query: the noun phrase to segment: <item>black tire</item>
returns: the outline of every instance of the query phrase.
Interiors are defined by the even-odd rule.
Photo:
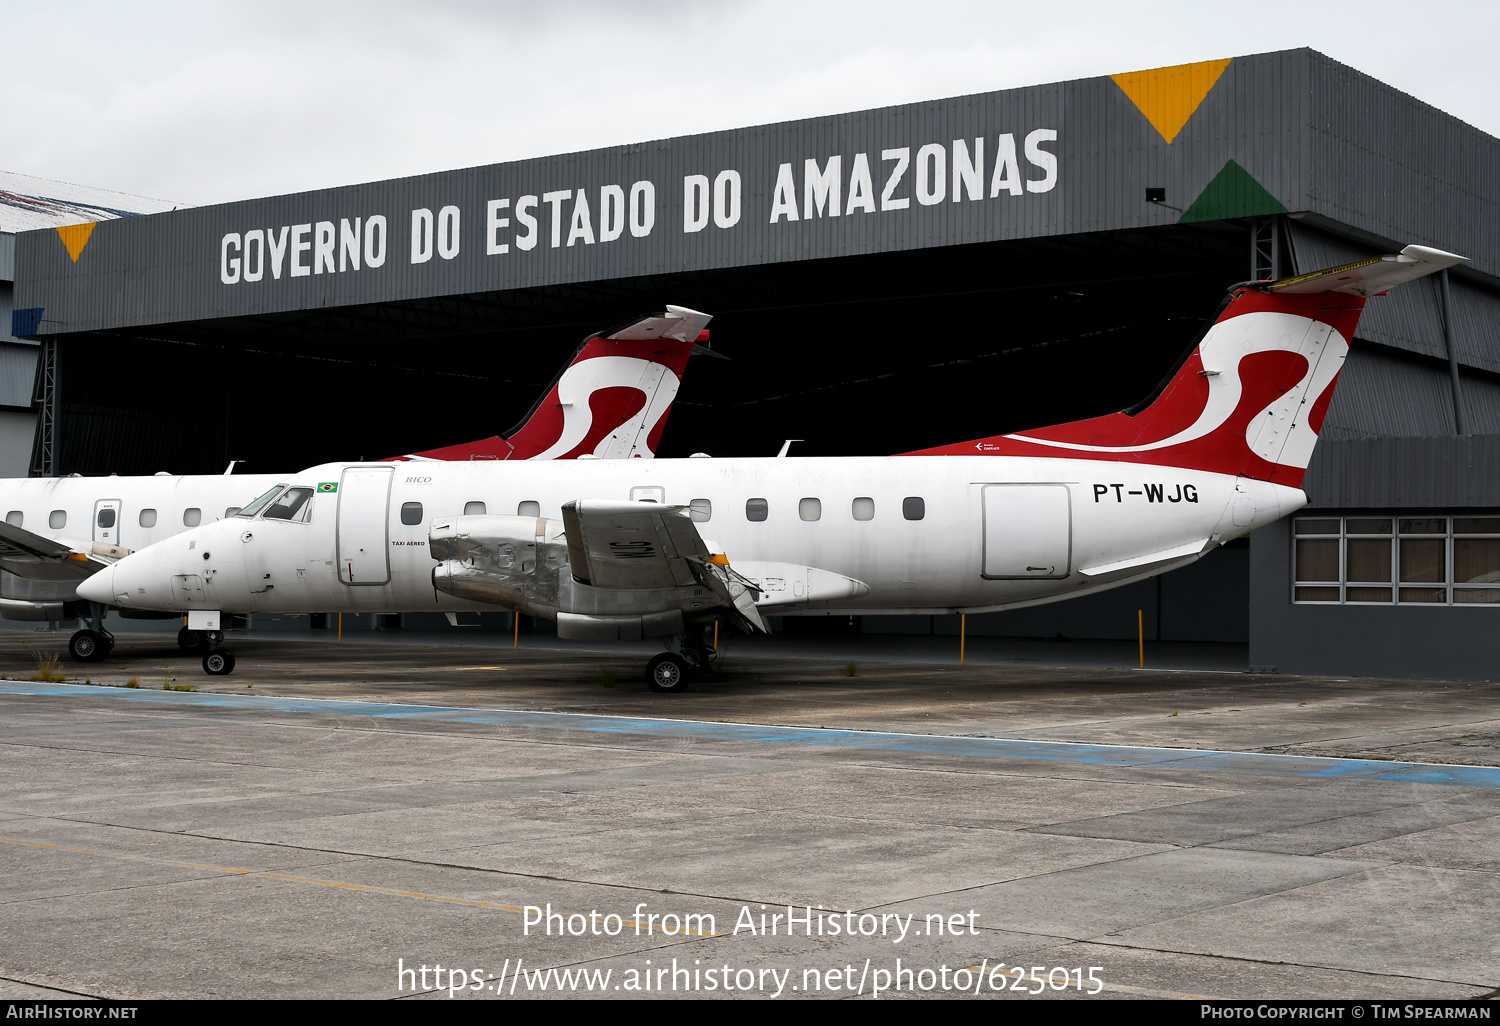
[[[92,630],[85,629],[74,632],[69,641],[69,654],[77,662],[97,662],[103,660],[108,654],[112,646],[105,636]]]
[[[656,693],[671,694],[680,693],[686,689],[689,669],[687,661],[675,653],[665,652],[654,657],[648,662],[645,675],[648,688]]]
[[[235,657],[231,652],[217,649],[204,654],[202,665],[205,672],[215,676],[231,674],[235,666]]]
[[[178,631],[177,642],[181,651],[191,653],[201,652],[205,647],[207,642],[204,632],[191,629],[185,626]]]

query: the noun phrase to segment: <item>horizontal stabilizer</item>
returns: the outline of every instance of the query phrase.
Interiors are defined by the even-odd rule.
[[[1268,291],[1295,294],[1326,292],[1342,292],[1369,297],[1414,280],[1466,261],[1464,257],[1428,247],[1409,245],[1398,254],[1390,254],[1278,280],[1266,286]]]
[[[639,340],[669,338],[685,342],[695,342],[713,316],[675,305],[667,305],[665,312],[643,318],[626,326],[614,330],[604,337],[613,340]]]

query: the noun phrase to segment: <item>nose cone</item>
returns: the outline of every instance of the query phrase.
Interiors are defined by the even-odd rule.
[[[78,584],[77,593],[81,599],[102,604],[118,604],[114,594],[116,566],[108,566]]]

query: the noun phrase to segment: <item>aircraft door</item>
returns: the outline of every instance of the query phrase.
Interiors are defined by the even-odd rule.
[[[122,502],[117,499],[97,500],[95,505],[93,525],[93,541],[113,546],[120,546],[120,518]]]
[[[341,583],[352,586],[383,585],[391,580],[388,533],[390,492],[393,480],[393,467],[350,467],[343,470],[338,493],[337,535],[338,567]]]
[[[1044,484],[992,484],[983,486],[983,578],[1005,580],[1066,578],[1070,572],[1071,540],[1070,492],[1066,485]]]

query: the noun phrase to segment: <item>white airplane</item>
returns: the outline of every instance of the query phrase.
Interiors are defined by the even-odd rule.
[[[92,627],[76,632],[70,640],[71,655],[86,662],[107,657],[114,639],[102,626],[102,609],[90,609],[75,591],[80,582],[126,555],[207,523],[235,516],[247,499],[286,479],[284,474],[231,475],[233,463],[224,475],[33,478],[0,479],[0,618],[35,621],[92,620]],[[691,354],[704,350],[709,315],[670,305],[665,311],[584,340],[546,392],[509,436],[410,454],[382,462],[515,461],[587,458],[612,459],[652,458]],[[205,632],[186,627],[179,634],[179,645],[188,652],[205,646]],[[126,609],[123,615],[170,618],[178,614]]]
[[[134,553],[80,585],[79,594],[102,605],[187,612],[190,624],[217,625],[223,612],[514,610],[555,620],[560,638],[588,640],[662,638],[667,649],[647,664],[647,685],[662,693],[680,690],[691,670],[708,666],[715,622],[763,632],[765,615],[978,613],[1060,601],[1172,570],[1306,505],[1302,480],[1366,297],[1462,261],[1452,254],[1411,245],[1400,253],[1282,280],[1237,285],[1207,331],[1155,396],[1124,413],[890,457],[724,459],[496,464],[454,463],[415,468],[343,463],[316,466],[276,484],[235,516]],[[208,673],[230,673],[233,654],[213,649],[203,659]]]

